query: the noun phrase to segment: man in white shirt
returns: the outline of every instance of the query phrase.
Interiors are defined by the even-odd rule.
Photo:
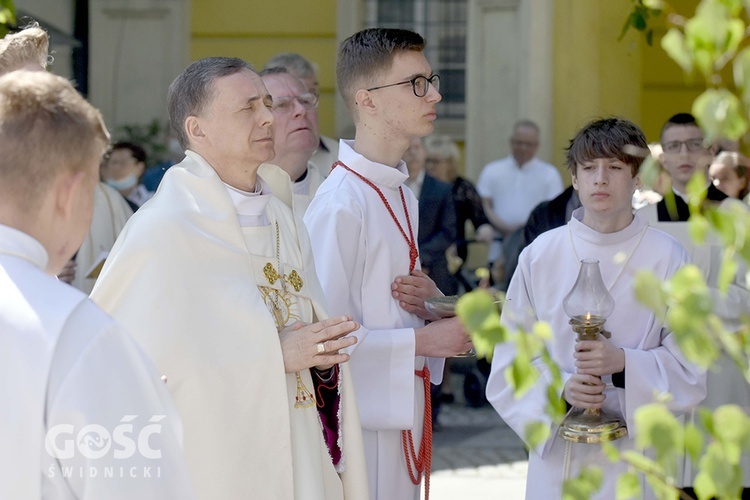
[[[567,161],[582,207],[575,210],[569,224],[542,233],[521,254],[516,272],[512,278],[500,322],[511,330],[522,329],[529,332],[536,321],[548,322],[553,333],[546,345],[553,361],[560,367],[564,388],[560,397],[576,408],[601,408],[622,418],[627,425],[628,435],[611,443],[622,451],[635,448],[634,414],[640,406],[653,401],[655,393],[670,393],[668,408],[676,413],[688,412],[705,397],[705,374],[685,358],[662,316],[637,301],[633,292],[633,282],[638,271],[647,270],[661,280],[669,279],[687,260],[687,254],[675,239],[649,225],[640,214],[633,214],[631,202],[642,157],[628,154],[628,147],[645,150],[647,144],[643,133],[634,123],[615,118],[593,121],[579,131],[568,149]],[[599,445],[566,441],[558,435],[558,427],[546,413],[548,382],[547,370],[540,358],[533,359],[532,364],[542,372],[537,383],[517,400],[505,372],[515,357],[515,346],[509,342],[496,345],[486,396],[504,421],[524,440],[529,423],[541,422],[551,426],[551,437],[530,451],[526,496],[529,500],[562,498],[562,482],[577,477],[584,466],[597,466],[602,472],[602,485],[592,498],[615,499],[617,478],[629,469],[625,462],[610,463]],[[612,337],[578,341],[563,307],[564,299],[576,282],[583,259],[598,260],[605,287],[614,300],[614,309],[605,324]],[[653,498],[644,480],[638,498]]]
[[[92,294],[92,299],[137,333],[137,339],[168,379],[168,384],[185,424],[185,456],[198,496],[207,499],[255,498],[287,500],[338,500],[367,498],[361,430],[347,365],[348,355],[338,351],[354,344],[355,338],[342,337],[359,326],[346,315],[327,319],[306,233],[292,213],[292,191],[288,175],[275,165],[260,165],[274,156],[272,99],[259,76],[242,59],[217,57],[194,61],[171,84],[167,98],[171,128],[186,150],[186,159],[167,170],[156,195],[131,218],[116,242]]]
[[[109,139],[100,114],[64,79],[45,72],[20,71],[10,72],[0,79],[0,298],[0,365],[4,368],[0,391],[3,408],[0,414],[0,498],[15,499],[49,498],[62,499],[194,499],[180,445],[181,423],[162,381],[134,340],[78,290],[54,279],[80,245],[89,228],[100,161]]]
[[[541,160],[535,156],[539,145],[539,130],[537,125],[528,119],[515,123],[510,142],[512,154],[505,158],[488,163],[484,168],[477,182],[477,190],[482,198],[485,214],[500,236],[507,238],[513,233],[524,227],[531,212],[539,203],[554,198],[563,191],[562,179],[557,169],[552,165]],[[502,247],[499,241],[490,246],[489,261],[494,262],[501,255]]]
[[[315,256],[316,269],[332,312],[350,315],[362,325],[354,334],[359,341],[352,352],[351,368],[362,420],[371,499],[385,500],[418,500],[422,475],[429,475],[431,452],[431,426],[429,398],[430,372],[436,385],[442,378],[444,358],[469,350],[471,344],[457,317],[425,324],[425,319],[438,319],[426,311],[424,298],[441,294],[433,282],[420,270],[418,246],[418,201],[404,184],[409,175],[402,158],[412,138],[425,136],[432,132],[436,104],[441,98],[437,87],[439,83],[422,51],[425,43],[420,35],[406,30],[377,28],[356,33],[342,43],[337,64],[338,87],[356,125],[355,141],[340,141],[338,162],[318,191],[305,216]]]
[[[302,81],[288,73],[284,67],[264,69],[260,75],[273,101],[272,109],[275,121],[274,142],[275,156],[271,162],[284,170],[289,176],[293,184],[295,212],[302,216],[312,200],[324,177],[310,159],[313,153],[318,148],[318,117],[317,112],[318,96],[308,90]]]

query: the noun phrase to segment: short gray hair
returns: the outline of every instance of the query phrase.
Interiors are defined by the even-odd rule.
[[[189,141],[184,126],[187,117],[200,115],[213,96],[212,85],[216,79],[238,73],[244,69],[254,70],[251,64],[239,58],[221,57],[209,57],[193,62],[173,81],[168,90],[167,105],[170,125],[173,132],[183,149],[188,149]]]
[[[515,134],[519,128],[529,128],[533,129],[539,136],[540,132],[538,125],[534,121],[527,119],[523,119],[516,122],[513,127],[513,133]]]
[[[281,53],[272,57],[265,66],[266,69],[281,67],[285,68],[292,75],[300,79],[313,78],[317,76],[317,69],[316,65],[298,53]]]

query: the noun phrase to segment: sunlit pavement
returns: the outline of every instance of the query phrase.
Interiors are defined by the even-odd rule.
[[[434,443],[430,500],[492,499],[515,500],[524,498],[527,469],[527,453],[522,442],[489,405],[478,408],[465,407],[458,384],[454,381],[457,402],[441,407],[439,418],[442,429],[434,434]]]

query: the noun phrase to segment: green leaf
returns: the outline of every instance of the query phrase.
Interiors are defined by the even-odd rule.
[[[617,480],[616,487],[616,495],[617,500],[624,500],[634,498],[639,498],[641,494],[640,482],[637,474],[633,472],[629,472],[620,475]]]
[[[494,303],[495,298],[484,290],[478,290],[466,294],[460,298],[456,306],[456,312],[462,323],[467,330],[471,338],[478,357],[491,360],[497,344],[506,342],[509,333],[500,323],[500,316]]]
[[[672,462],[677,455],[682,452],[683,445],[682,440],[682,425],[666,406],[660,403],[651,403],[643,406],[635,411],[636,435],[636,446],[643,449],[653,448],[657,462],[663,464]]]
[[[642,2],[645,7],[652,10],[656,10],[658,11],[663,10],[664,6],[663,0],[643,0]]]
[[[721,265],[719,274],[718,285],[719,290],[724,294],[727,292],[729,285],[733,282],[738,270],[738,266],[734,256],[734,252],[726,251],[724,254]]]
[[[539,421],[533,421],[526,424],[525,431],[526,441],[531,448],[534,448],[548,440],[551,434],[550,426],[547,423]]]
[[[741,91],[742,100],[746,104],[750,104],[750,47],[746,47],[739,52],[735,57],[733,63],[733,73],[736,87]]]
[[[700,209],[705,199],[707,194],[705,173],[702,171],[700,172],[696,172],[691,178],[686,187],[687,188],[688,202],[690,207],[691,215],[700,212]]]
[[[723,88],[715,89],[709,88],[700,95],[693,103],[692,112],[701,126],[706,132],[709,140],[719,137],[728,138],[734,140],[739,139],[747,130],[748,126],[743,114],[739,99],[727,89]]]
[[[663,312],[666,308],[666,298],[662,290],[660,281],[650,271],[639,271],[635,277],[634,288],[636,299],[640,302],[656,312]]]
[[[659,469],[652,460],[633,450],[627,450],[622,452],[623,459],[640,471],[651,471]]]
[[[517,356],[509,367],[506,368],[505,374],[507,382],[515,389],[514,394],[517,399],[521,397],[530,389],[535,385],[540,375],[538,371],[525,356]]]
[[[684,441],[686,450],[692,460],[697,463],[698,462],[703,445],[703,435],[694,424],[687,424],[684,431]]]
[[[547,387],[547,405],[545,409],[546,413],[553,418],[554,421],[561,422],[567,411],[567,407],[564,400],[561,396],[561,383],[557,388],[555,384],[552,384]]]
[[[661,46],[669,56],[671,58],[687,73],[692,73],[693,69],[693,61],[687,46],[686,40],[682,32],[675,28],[670,28],[661,41]]]
[[[710,229],[710,225],[707,219],[699,213],[691,214],[691,215],[688,221],[688,231],[691,238],[696,244],[703,244]]]
[[[475,290],[460,297],[455,307],[457,315],[466,329],[471,332],[481,331],[486,326],[493,326],[499,323],[499,315],[495,306],[493,296],[484,290]]]
[[[601,488],[603,475],[601,470],[596,467],[584,467],[581,471],[578,477],[567,480],[563,483],[563,500],[579,500],[588,499]]]
[[[620,460],[620,453],[617,447],[611,442],[606,441],[602,443],[602,450],[609,461],[615,463]]]

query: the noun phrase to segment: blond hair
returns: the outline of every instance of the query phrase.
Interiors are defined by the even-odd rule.
[[[57,176],[65,172],[85,171],[95,159],[102,156],[108,144],[109,136],[100,113],[81,96],[66,79],[45,72],[17,71],[0,77],[0,189],[4,197],[11,197],[24,209],[35,209]]]
[[[454,140],[448,135],[438,135],[430,135],[424,139],[424,143],[428,158],[429,159],[451,160],[457,164],[459,163],[461,158],[460,151]]]
[[[24,29],[20,32],[6,35],[0,42],[0,74],[4,74],[14,70],[20,69],[29,64],[39,64],[42,68],[46,68],[49,60],[48,50],[49,48],[49,41],[47,33],[37,25],[33,25]]]

